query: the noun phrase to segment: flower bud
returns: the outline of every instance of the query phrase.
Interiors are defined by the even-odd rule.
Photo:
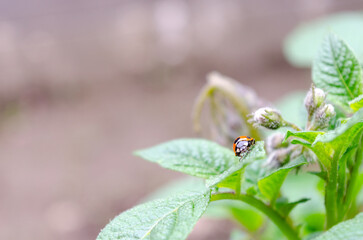
[[[313,85],[308,92],[305,98],[304,103],[309,115],[311,115],[324,103],[325,99],[326,96],[324,91],[323,90],[319,88],[315,88]]]
[[[258,109],[255,113],[254,113],[252,122],[254,122],[256,126],[257,125],[265,127],[269,129],[275,129],[279,128],[282,124],[283,120],[280,114],[277,110],[267,107],[266,107]]]
[[[322,106],[318,109],[317,109],[315,117],[316,125],[317,128],[325,128],[327,127],[329,122],[335,115],[336,114],[334,109],[333,105],[329,104],[327,104]]]

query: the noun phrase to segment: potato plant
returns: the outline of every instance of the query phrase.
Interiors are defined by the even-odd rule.
[[[203,184],[189,184],[189,187],[175,187],[168,196],[155,199],[137,206],[120,214],[108,223],[98,236],[97,240],[116,239],[134,240],[138,239],[173,240],[182,240],[186,238],[203,214],[214,215],[233,219],[240,227],[231,233],[231,239],[287,239],[291,240],[308,239],[322,240],[327,239],[363,239],[363,221],[361,189],[363,182],[363,172],[361,168],[363,157],[363,88],[361,65],[345,42],[333,34],[329,34],[325,38],[313,63],[312,72],[313,85],[303,98],[294,94],[281,105],[280,111],[263,101],[250,89],[233,80],[215,73],[210,75],[207,83],[196,100],[193,117],[195,130],[208,129],[213,141],[202,139],[176,139],[147,149],[136,151],[136,155],[146,160],[157,163],[162,167],[187,174],[203,180]],[[240,135],[245,135],[255,138],[256,144],[239,159],[232,150],[233,140]],[[202,120],[202,108],[209,106],[208,116],[209,122]]]

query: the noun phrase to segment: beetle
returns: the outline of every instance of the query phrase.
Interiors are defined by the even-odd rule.
[[[240,136],[236,138],[233,145],[233,149],[235,153],[235,156],[237,156],[241,157],[241,154],[247,152],[255,143],[255,139],[247,136]]]

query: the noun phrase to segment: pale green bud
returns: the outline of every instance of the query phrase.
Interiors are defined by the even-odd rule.
[[[319,88],[315,88],[314,86],[312,87],[311,87],[306,96],[304,102],[306,108],[309,114],[310,115],[311,115],[324,103],[326,96],[325,92],[321,89]]]

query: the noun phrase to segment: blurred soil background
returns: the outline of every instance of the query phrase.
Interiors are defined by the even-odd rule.
[[[295,69],[287,63],[282,54],[282,43],[287,34],[301,22],[335,12],[362,9],[363,2],[357,0],[239,1],[235,0],[227,1],[209,0],[199,1],[165,0],[158,1],[74,0],[61,1],[33,0],[21,1],[1,0],[0,5],[0,230],[0,239],[72,240],[95,239],[98,233],[114,216],[138,203],[141,199],[165,183],[183,176],[132,156],[132,151],[175,138],[198,136],[192,131],[191,112],[194,100],[205,81],[205,77],[208,72],[216,70],[254,88],[261,97],[273,101],[293,90],[307,90],[310,84],[310,69]],[[232,228],[232,223],[202,219],[188,239],[228,239],[228,229]]]

